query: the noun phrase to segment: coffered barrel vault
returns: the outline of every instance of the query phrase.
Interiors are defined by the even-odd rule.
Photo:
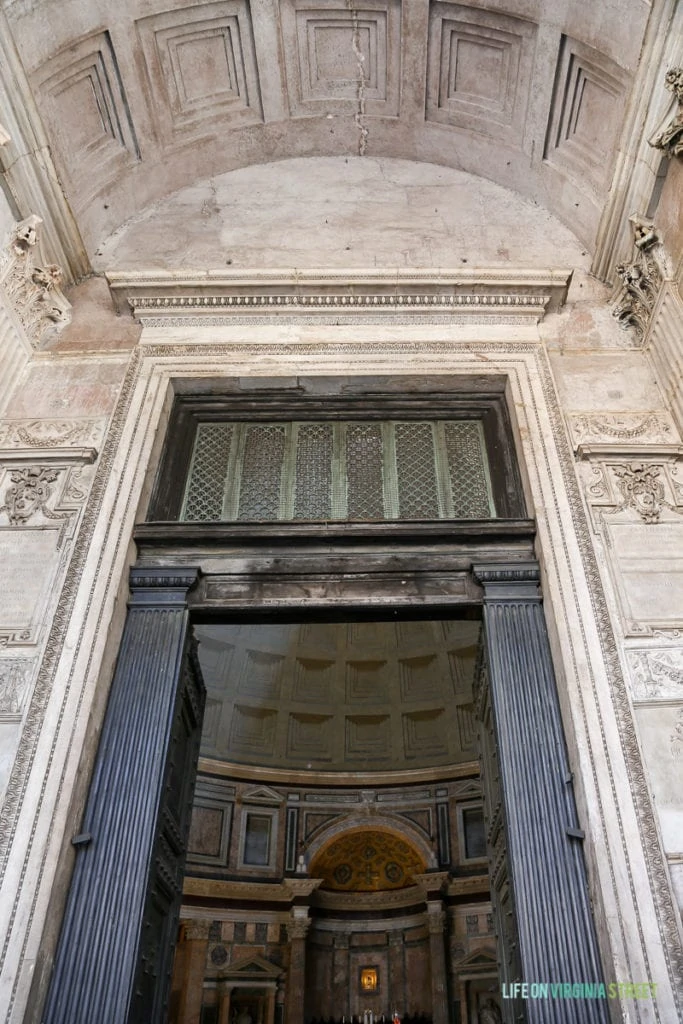
[[[8,1],[7,17],[54,146],[54,158],[92,259],[102,239],[129,217],[175,189],[242,166],[304,155],[397,156],[428,161],[480,174],[542,203],[571,225],[587,245],[592,243],[610,183],[610,167],[646,26],[648,7],[641,0],[604,4],[598,9],[546,0],[491,0],[486,5],[435,0],[226,0],[197,4],[127,0],[114,9],[97,3],[73,5],[68,18],[57,16],[54,3]]]

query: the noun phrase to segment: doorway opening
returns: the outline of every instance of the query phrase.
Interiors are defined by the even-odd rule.
[[[254,1024],[276,1024],[293,1018],[309,1023],[389,1020],[396,1011],[402,1020],[427,1023],[435,1019],[435,993],[446,993],[449,1021],[478,1024],[481,1004],[498,998],[495,927],[489,885],[473,687],[482,644],[480,609],[466,606],[456,618],[399,617],[197,624],[195,632],[207,694],[171,998],[170,1024],[199,1019],[205,1024],[237,1024],[249,1014]],[[261,987],[247,987],[255,972],[261,973]]]

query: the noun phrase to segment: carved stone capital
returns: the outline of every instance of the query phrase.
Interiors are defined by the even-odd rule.
[[[211,921],[195,920],[188,920],[183,923],[183,935],[184,941],[191,942],[208,942]]]
[[[430,935],[442,935],[444,931],[446,923],[446,914],[443,908],[443,903],[439,900],[434,901],[429,901],[427,905],[427,918],[428,928]]]
[[[496,564],[476,564],[471,567],[475,577],[483,586],[486,600],[540,600],[539,592],[540,572],[538,564],[534,562],[526,562]]]
[[[44,264],[40,258],[39,231],[42,220],[37,215],[32,215],[15,225],[5,249],[0,255],[0,284],[32,347],[38,348],[51,332],[69,322],[71,305],[61,291],[62,271],[56,264]]]
[[[297,939],[304,940],[310,927],[311,921],[309,917],[298,916],[292,916],[286,924],[288,939],[291,942]]]
[[[648,140],[650,145],[663,151],[670,158],[683,156],[683,67],[673,67],[665,75],[664,87],[673,94],[671,106],[667,113],[664,126],[659,128],[655,135]]]
[[[200,576],[200,571],[197,567],[180,568],[176,570],[167,568],[147,567],[135,567],[130,570],[131,605],[164,604],[184,603],[188,592],[197,582]]]

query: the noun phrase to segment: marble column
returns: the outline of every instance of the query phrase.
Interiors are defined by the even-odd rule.
[[[267,997],[265,1020],[264,1024],[274,1024],[275,1014],[276,992],[276,986],[272,985],[268,990]]]
[[[508,875],[514,909],[516,955],[522,982],[602,982],[602,972],[588,892],[581,833],[577,816],[549,644],[539,590],[539,569],[535,563],[473,566],[473,572],[484,588],[484,615],[488,697],[490,703],[501,806],[487,812],[502,815],[507,851]],[[518,1008],[502,1003],[511,1015],[521,1011],[529,1024],[606,1024],[608,1016],[607,1000],[535,999]]]
[[[310,921],[307,908],[294,908],[287,924],[288,939],[290,947],[290,961],[287,982],[286,1013],[286,1024],[304,1024],[305,980],[306,952],[306,936],[310,926]]]
[[[167,1019],[172,961],[182,889],[186,838],[189,824],[205,694],[198,663],[191,649],[187,594],[198,578],[198,569],[131,569],[131,596],[83,820],[74,841],[76,859],[50,989],[43,1017],[44,1024],[69,1024],[94,1020],[101,1024],[161,1024]]]
[[[349,933],[336,933],[334,937],[333,961],[332,996],[336,1017],[350,1016],[349,944]]]
[[[402,1014],[406,1012],[406,983],[404,965],[404,936],[402,930],[389,932],[388,939],[388,993],[385,1001],[389,1011],[396,1009]]]
[[[224,983],[219,986],[219,1007],[218,1024],[229,1024],[230,1020],[231,1000],[232,993],[234,986],[229,984]]]
[[[206,972],[206,962],[210,922],[189,920],[183,923],[181,943],[184,948],[184,968],[180,983],[180,994],[177,1019],[180,1024],[200,1024],[203,995],[203,983]]]
[[[427,919],[429,935],[432,1000],[432,1018],[433,1024],[449,1024],[448,1001],[448,986],[447,969],[445,953],[445,937],[444,933],[446,918],[442,900],[427,900]]]

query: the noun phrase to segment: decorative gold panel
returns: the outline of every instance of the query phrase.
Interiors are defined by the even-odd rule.
[[[311,877],[323,878],[322,888],[340,891],[358,891],[362,892],[399,889],[414,884],[413,876],[426,870],[423,860],[411,845],[392,833],[372,830],[363,830],[349,833],[324,848],[310,865]]]

